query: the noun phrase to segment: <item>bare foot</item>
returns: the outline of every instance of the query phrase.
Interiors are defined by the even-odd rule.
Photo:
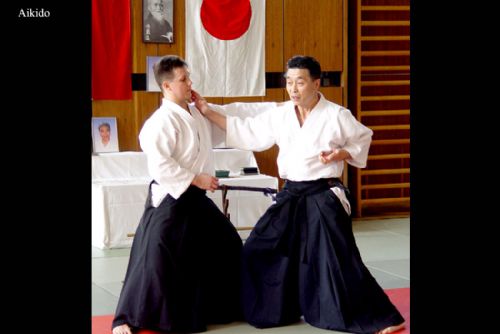
[[[403,329],[405,326],[404,322],[400,324],[395,326],[390,326],[382,330],[375,333],[376,334],[387,334],[395,332]]]
[[[112,333],[115,334],[132,334],[132,332],[130,328],[127,324],[122,324],[124,325],[117,326],[113,328]]]

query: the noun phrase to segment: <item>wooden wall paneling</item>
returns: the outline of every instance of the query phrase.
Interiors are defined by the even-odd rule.
[[[268,102],[280,102],[287,101],[289,97],[288,98],[288,94],[284,88],[273,88],[269,89],[266,89],[266,96],[263,97],[263,101]]]
[[[205,99],[210,103],[222,105],[223,103],[223,98],[221,97],[206,97]]]
[[[131,135],[135,137],[134,139],[136,143],[136,148],[134,148],[135,151],[139,151],[141,150],[139,145],[138,136],[141,129],[146,119],[150,117],[153,112],[161,105],[161,97],[160,93],[154,92],[141,91],[137,91],[133,93],[134,100],[135,118],[135,131]]]
[[[343,91],[342,87],[321,87],[320,89],[321,93],[325,96],[326,99],[341,105],[343,105]]]
[[[305,0],[284,0],[284,59],[285,63],[291,57],[299,54],[313,56],[320,62],[323,71],[343,71],[343,8],[342,4],[343,0],[333,0],[329,1],[315,0],[303,1]]]
[[[266,0],[266,7],[265,48],[265,58],[266,62],[265,69],[266,72],[280,72],[284,71],[285,66],[283,58],[283,52],[284,48],[283,46],[284,40],[283,23],[284,19],[283,14],[283,0]]]
[[[242,96],[240,97],[224,97],[222,98],[223,104],[227,104],[235,102],[262,102],[264,98],[263,96]]]

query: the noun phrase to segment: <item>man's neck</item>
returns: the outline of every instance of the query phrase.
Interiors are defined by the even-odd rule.
[[[192,114],[191,113],[188,106],[188,102],[184,100],[182,101],[178,101],[174,99],[167,96],[164,98],[169,101],[178,105],[185,110],[190,114]]]
[[[317,104],[319,102],[320,98],[320,96],[318,92],[316,96],[308,105],[302,106],[298,105],[297,107],[296,105],[296,109],[300,114],[303,120],[307,117]]]

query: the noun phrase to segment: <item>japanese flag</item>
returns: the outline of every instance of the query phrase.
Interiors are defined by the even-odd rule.
[[[265,60],[264,56],[265,42],[265,0],[187,0],[186,5],[186,60],[189,65],[194,88],[203,96],[219,96],[223,97],[238,96],[265,96]]]

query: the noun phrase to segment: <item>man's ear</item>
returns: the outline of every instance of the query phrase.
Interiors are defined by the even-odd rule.
[[[314,80],[314,84],[316,89],[319,90],[319,89],[321,85],[321,79],[319,78]]]
[[[162,83],[162,90],[165,91],[169,91],[170,89],[170,88],[169,84],[167,80],[164,80]]]

